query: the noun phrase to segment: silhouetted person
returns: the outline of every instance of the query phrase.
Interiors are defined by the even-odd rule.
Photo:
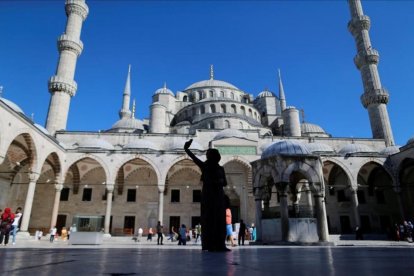
[[[223,187],[227,185],[224,169],[219,164],[221,157],[217,149],[208,149],[206,153],[207,160],[204,162],[197,158],[189,149],[192,143],[192,139],[185,143],[184,148],[185,151],[201,170],[202,173],[201,180],[203,184],[202,188],[201,207],[201,227],[203,232],[202,241],[202,250],[215,251],[230,251],[225,247],[226,229],[226,218]]]
[[[244,245],[246,232],[247,228],[246,225],[243,220],[240,220],[240,223],[238,237],[238,244],[240,247],[240,244]]]
[[[358,226],[356,226],[356,231],[355,229],[356,236],[356,240],[363,240],[363,235],[362,228]]]

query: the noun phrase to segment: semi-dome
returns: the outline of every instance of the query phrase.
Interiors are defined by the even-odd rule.
[[[374,153],[375,151],[368,146],[363,144],[353,143],[352,143],[344,146],[339,152],[339,154],[344,155],[356,153]]]
[[[167,141],[165,148],[168,150],[184,150],[184,145],[187,141],[186,139],[178,138],[172,138],[168,143]],[[191,145],[190,149],[202,151],[204,151],[204,149],[198,142],[194,141],[193,141]]]
[[[296,141],[290,140],[281,140],[283,141],[279,141],[272,144],[264,150],[261,156],[263,158],[267,158],[272,156],[281,155],[310,155],[311,153],[304,144],[302,144]]]
[[[78,148],[88,148],[101,149],[112,150],[114,149],[113,145],[106,141],[102,139],[98,138],[88,138],[79,142],[78,143]]]
[[[239,90],[237,87],[227,82],[213,79],[208,79],[210,80],[205,80],[194,83],[186,88],[185,90],[189,90],[193,89],[209,87],[221,87],[230,89],[234,89]]]
[[[265,90],[261,92],[260,92],[257,97],[257,98],[270,97],[275,97],[274,93],[270,91],[266,90]]]
[[[0,97],[0,101],[2,101],[4,103],[16,112],[24,114],[23,110],[16,104],[13,102],[7,99]]]
[[[309,151],[313,153],[320,152],[330,152],[330,153],[334,152],[334,149],[330,146],[326,144],[320,143],[308,143],[310,144],[306,144],[306,146]]]
[[[137,140],[136,140],[129,143],[124,146],[123,149],[144,149],[159,150],[159,147],[152,142],[147,140],[141,139]]]
[[[380,154],[387,155],[387,156],[395,154],[399,152],[400,152],[400,146],[394,145],[393,146],[389,146],[385,148],[381,151],[380,150]]]
[[[243,132],[239,130],[233,129],[225,129],[221,131],[213,138],[213,140],[217,140],[225,138],[230,138],[234,137],[235,138],[239,138],[246,139],[247,137],[247,135]]]
[[[301,126],[301,133],[304,134],[326,134],[325,130],[321,127],[318,125],[310,123],[302,123]]]
[[[123,118],[117,121],[112,127],[112,129],[116,129],[135,130],[144,130],[143,122],[142,121],[135,118],[127,117],[129,118]]]
[[[169,95],[174,96],[174,94],[171,90],[164,86],[165,87],[160,88],[155,91],[154,95],[159,94],[171,94]]]

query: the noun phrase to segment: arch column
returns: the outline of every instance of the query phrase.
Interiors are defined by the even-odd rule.
[[[106,197],[107,203],[105,216],[104,227],[104,237],[111,237],[110,230],[110,222],[112,205],[112,201],[113,195],[114,185],[108,185],[106,186],[107,192],[107,199]]]
[[[164,195],[165,187],[163,186],[159,186],[158,189],[159,198],[158,207],[158,221],[160,221],[163,226],[163,215],[164,199]]]
[[[40,175],[37,173],[33,172],[29,172],[28,174],[29,180],[28,190],[27,192],[23,213],[21,228],[21,232],[23,232],[19,234],[29,236],[28,229],[29,224],[30,220],[33,202],[34,195],[35,191],[36,183]]]
[[[357,189],[351,188],[351,195],[352,209],[355,223],[354,228],[357,226],[361,227],[361,224],[359,210],[359,203],[357,193]]]
[[[312,183],[312,187],[314,191],[315,209],[317,220],[317,224],[319,240],[320,242],[324,242],[329,241],[329,233],[328,229],[327,216],[325,202],[325,192],[323,183]]]
[[[279,193],[280,203],[281,224],[282,237],[282,241],[288,241],[289,237],[289,223],[288,206],[288,202],[287,193],[288,183],[284,182],[281,182],[276,184],[277,189]]]
[[[58,182],[55,185],[55,195],[53,209],[52,211],[51,224],[50,223],[51,228],[55,226],[56,226],[57,219],[59,207],[60,201],[61,192],[63,188],[63,184]]]
[[[304,188],[306,196],[307,202],[309,209],[310,213],[313,214],[313,208],[312,195],[311,190],[309,184],[309,183],[307,180],[304,185]]]

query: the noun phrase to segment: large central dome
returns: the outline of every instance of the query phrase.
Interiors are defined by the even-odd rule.
[[[230,89],[234,89],[239,90],[237,87],[227,82],[213,79],[208,79],[210,80],[205,80],[194,83],[186,88],[185,90],[189,90],[193,89],[209,87],[221,87]]]

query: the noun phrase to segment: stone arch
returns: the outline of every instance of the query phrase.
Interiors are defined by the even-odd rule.
[[[310,165],[305,162],[301,161],[296,161],[291,164],[283,171],[281,179],[282,179],[282,182],[286,182],[286,183],[290,182],[290,178],[291,174],[295,171],[302,173],[307,179],[309,182],[314,183],[318,183],[322,182],[321,176],[318,175],[317,171]]]
[[[72,162],[67,165],[67,168],[69,168],[73,165],[84,159],[86,159],[88,158],[93,160],[97,162],[103,169],[105,174],[106,182],[111,181],[112,174],[111,173],[106,163],[106,162],[99,157],[95,155],[89,154],[84,154],[82,155],[71,161]]]
[[[341,161],[334,158],[323,158],[322,161],[323,165],[326,162],[330,162],[336,165],[342,169],[345,173],[350,181],[354,180],[355,178],[354,176],[346,165],[342,162]]]
[[[154,171],[156,175],[157,181],[159,183],[163,183],[163,179],[164,180],[158,168],[153,161],[149,158],[145,156],[141,155],[136,155],[132,157],[128,157],[120,161],[115,167],[115,168],[114,172],[117,174],[121,168],[123,166],[130,161],[137,159],[140,159],[146,162],[151,166]]]
[[[5,144],[6,148],[6,156],[11,146],[14,145],[21,147],[22,150],[24,150],[27,156],[27,164],[31,170],[35,171],[37,167],[37,157],[38,159],[37,152],[38,154],[37,146],[34,141],[36,141],[35,140],[29,132],[25,131],[20,131],[14,135],[14,137]]]
[[[62,176],[62,168],[61,161],[59,156],[55,151],[48,153],[43,160],[39,160],[39,164],[42,164],[42,166],[47,162],[52,168],[54,173],[57,178]]]

